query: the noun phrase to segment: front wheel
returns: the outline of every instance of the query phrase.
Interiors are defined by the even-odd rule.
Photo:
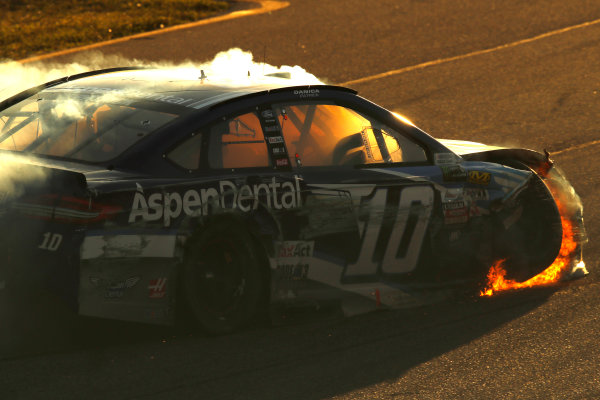
[[[193,236],[190,240],[183,267],[183,277],[182,286],[187,304],[195,320],[204,331],[213,334],[222,334],[231,332],[243,326],[257,315],[263,287],[260,266],[252,238],[238,223],[231,221],[221,221],[206,228],[200,234]]]
[[[504,266],[507,272],[506,278],[522,282],[529,279],[545,270],[554,260],[558,255],[562,240],[562,232],[561,217],[555,201],[550,191],[542,179],[532,171],[534,175],[529,187],[522,194],[518,205],[513,211],[513,216],[519,216],[515,223],[508,227],[497,244],[501,251],[501,258],[506,260]],[[512,218],[508,217],[504,223]],[[522,165],[522,169],[528,168]]]

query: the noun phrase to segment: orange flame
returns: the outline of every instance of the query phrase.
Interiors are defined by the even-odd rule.
[[[561,216],[562,230],[563,230],[561,247],[558,256],[548,268],[539,274],[524,282],[519,282],[505,279],[506,271],[503,267],[504,260],[496,261],[490,269],[487,275],[487,284],[485,289],[480,292],[480,296],[491,296],[495,293],[502,291],[518,289],[551,284],[560,280],[563,275],[570,272],[571,264],[577,247],[577,243],[574,239],[574,231],[572,222],[565,218],[566,211],[564,206],[557,199],[557,205]]]

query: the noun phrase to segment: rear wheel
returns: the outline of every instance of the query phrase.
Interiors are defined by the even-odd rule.
[[[262,281],[260,266],[252,238],[239,224],[232,221],[224,221],[212,225],[190,240],[183,268],[183,290],[190,310],[195,320],[202,329],[211,334],[222,334],[231,332],[243,326],[255,317],[259,307],[262,291],[265,286]]]

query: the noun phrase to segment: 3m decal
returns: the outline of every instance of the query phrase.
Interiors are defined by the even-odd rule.
[[[312,257],[314,248],[314,241],[285,241],[280,243],[278,253],[277,253],[279,258],[300,257]]]
[[[151,280],[148,287],[149,291],[149,297],[155,299],[162,298],[166,295],[166,290],[167,278],[159,278]]]
[[[43,239],[42,243],[38,247],[39,249],[51,251],[55,251],[59,248],[63,238],[62,234],[49,232],[43,233]]]
[[[191,189],[182,194],[175,192],[157,192],[146,195],[139,184],[134,197],[128,221],[132,223],[139,219],[146,221],[157,221],[162,219],[166,227],[170,226],[171,221],[179,217],[182,213],[192,217],[205,215],[209,213],[209,205],[216,205],[223,209],[238,209],[245,213],[257,209],[261,200],[268,208],[281,209],[292,209],[302,206],[301,194],[298,175],[293,181],[279,182],[273,177],[271,183],[238,186],[232,181],[220,181],[217,187],[203,188],[199,190]]]
[[[471,183],[481,185],[487,185],[490,183],[491,179],[491,173],[487,172],[479,171],[469,171],[468,176],[468,182]]]
[[[467,180],[467,173],[465,169],[458,165],[453,166],[441,166],[442,173],[444,181],[449,182],[459,182]]]
[[[374,194],[363,198],[367,203],[365,207],[366,219],[361,226],[361,244],[359,256],[355,262],[346,266],[341,282],[356,281],[358,277],[372,277],[376,274],[398,274],[411,272],[416,268],[420,252],[433,209],[434,191],[430,186],[405,187],[398,193],[386,188],[376,189]]]

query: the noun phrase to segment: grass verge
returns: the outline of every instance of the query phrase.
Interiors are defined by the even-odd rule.
[[[210,0],[54,0],[0,0],[0,60],[11,59],[15,60],[55,51],[84,45],[198,20],[227,10],[230,4],[226,1]]]

